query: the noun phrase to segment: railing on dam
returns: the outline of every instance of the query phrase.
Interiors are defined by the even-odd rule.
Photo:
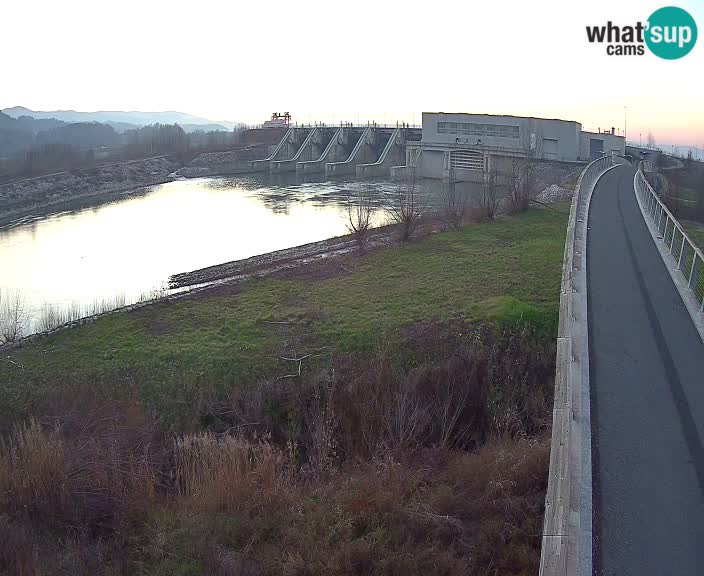
[[[587,312],[586,249],[588,211],[592,193],[599,177],[616,164],[613,156],[604,156],[590,163],[582,172],[577,183],[571,206],[565,244],[560,301],[550,463],[543,530],[540,569],[540,576],[592,576],[592,492],[591,433]]]
[[[379,123],[372,121],[364,122],[346,122],[332,123],[314,122],[300,123],[298,122],[287,125],[286,128],[336,128],[340,127],[349,128],[364,128],[368,127],[384,129],[388,129],[405,128],[417,130],[422,129],[422,124],[408,123],[404,122],[388,123]],[[242,125],[243,129],[260,129],[271,128],[261,124],[249,124]]]
[[[668,267],[676,271],[680,278],[673,276],[675,283],[686,290],[685,294],[693,298],[695,303],[693,317],[695,324],[701,323],[704,313],[704,255],[687,234],[684,229],[659,197],[645,177],[646,168],[650,166],[650,162],[640,162],[639,166],[634,179],[634,186],[644,214],[649,218],[652,225],[657,232],[657,239],[663,243],[665,251],[672,257]]]

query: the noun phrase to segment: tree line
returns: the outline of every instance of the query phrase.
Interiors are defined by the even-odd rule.
[[[59,171],[88,167],[108,162],[116,162],[162,155],[177,155],[185,162],[191,154],[207,151],[220,151],[230,149],[240,142],[241,130],[225,131],[197,131],[188,133],[179,125],[156,124],[128,130],[121,134],[108,125],[94,122],[59,125],[34,135],[24,132],[13,131],[12,137],[17,142],[23,142],[25,147],[21,152],[0,159],[0,179],[6,180],[21,177],[29,177]],[[8,140],[7,131],[2,131],[0,121],[0,156]]]

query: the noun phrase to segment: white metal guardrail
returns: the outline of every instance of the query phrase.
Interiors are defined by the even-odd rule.
[[[540,569],[540,576],[592,576],[592,492],[591,433],[587,312],[586,256],[587,221],[591,196],[598,178],[617,163],[613,156],[604,156],[590,163],[582,172],[578,180],[571,206],[565,245],[560,302],[550,464],[543,530]]]
[[[666,249],[674,260],[673,264],[682,276],[680,285],[684,284],[689,292],[694,298],[698,307],[699,319],[693,318],[694,322],[701,321],[704,314],[704,255],[689,237],[681,225],[664,204],[645,177],[644,171],[650,163],[646,162],[640,162],[634,181],[634,186],[644,212],[650,219]]]

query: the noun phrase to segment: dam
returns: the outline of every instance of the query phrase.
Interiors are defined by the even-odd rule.
[[[322,125],[290,127],[268,157],[251,161],[248,166],[243,166],[245,172],[268,172],[272,174],[291,172],[299,175],[324,174],[328,177],[340,176],[375,177],[390,177],[392,167],[405,164],[407,141],[420,141],[422,137],[421,128],[412,128],[402,124],[395,127],[381,126],[371,124],[366,126],[344,125],[333,127]]]
[[[202,153],[187,166],[174,174],[183,177],[264,173],[273,175],[290,173],[303,177],[311,175],[330,177],[387,178],[391,176],[393,167],[405,166],[408,143],[419,143],[422,139],[422,128],[402,123],[395,125],[379,125],[375,123],[360,125],[345,123],[335,126],[321,124],[287,126],[282,137],[273,144],[256,142],[257,137],[270,142],[270,133],[282,127],[266,127],[249,130],[253,144],[245,148],[227,153]]]
[[[188,166],[177,173],[187,177],[254,173],[310,175],[323,175],[327,178],[352,177],[363,180],[375,178],[405,179],[410,176],[448,181],[482,182],[488,173],[510,173],[517,159],[546,163],[569,164],[583,164],[603,155],[624,155],[624,136],[615,133],[614,128],[590,132],[583,129],[581,123],[567,120],[485,114],[422,112],[422,126],[412,126],[403,122],[392,125],[342,123],[335,125],[320,123],[301,125],[278,121],[249,131],[250,140],[260,144],[212,158],[203,153],[193,161],[194,166],[207,166],[211,173],[195,172]]]

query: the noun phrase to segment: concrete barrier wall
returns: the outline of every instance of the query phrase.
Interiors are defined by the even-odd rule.
[[[300,147],[291,158],[270,161],[270,170],[272,174],[296,171],[296,166],[299,161],[310,159],[313,154],[317,155],[321,147],[327,146],[327,139],[333,129],[327,129],[316,126],[308,135],[303,142]]]
[[[299,161],[296,165],[296,172],[300,175],[320,173],[325,173],[325,164],[343,161],[349,157],[351,148],[359,141],[363,130],[346,127],[340,127],[335,133],[320,157],[314,160],[306,161]]]
[[[392,166],[390,169],[390,179],[394,181],[400,181],[405,179],[410,176],[413,167],[406,165],[401,166]]]
[[[250,171],[255,172],[270,171],[270,165],[272,161],[288,159],[296,153],[300,146],[302,137],[305,140],[313,129],[309,128],[289,128],[285,135],[269,157],[259,160],[252,161],[250,167]]]
[[[424,149],[421,154],[418,163],[418,173],[421,177],[428,178],[442,179],[445,173],[445,168],[446,162],[444,150],[430,150]]]
[[[289,128],[280,141],[275,147],[269,156],[263,159],[251,161],[249,167],[249,171],[265,171],[269,169],[269,162],[273,159],[277,157],[281,150],[292,136],[294,128]]]
[[[592,193],[598,179],[613,166],[613,158],[606,156],[587,165],[578,180],[570,211],[564,252],[559,314],[550,463],[541,551],[540,576],[592,576],[592,496],[591,421],[589,381],[589,357],[587,315],[586,247],[589,207]]]
[[[347,159],[340,162],[325,163],[325,173],[328,177],[344,175],[354,175],[356,172],[356,165],[367,162],[376,154],[373,148],[374,140],[375,136],[373,127],[367,127],[361,135],[358,141]]]
[[[394,130],[376,162],[365,164],[360,164],[356,166],[356,174],[357,178],[388,177],[392,166],[400,164],[405,158],[405,142],[403,129],[398,128]]]
[[[408,146],[408,140],[406,140],[405,151],[405,165],[391,166],[389,170],[389,175],[391,180],[398,181],[406,179],[413,173],[417,178],[420,172],[418,168],[420,164],[423,150],[419,147],[412,146]]]

